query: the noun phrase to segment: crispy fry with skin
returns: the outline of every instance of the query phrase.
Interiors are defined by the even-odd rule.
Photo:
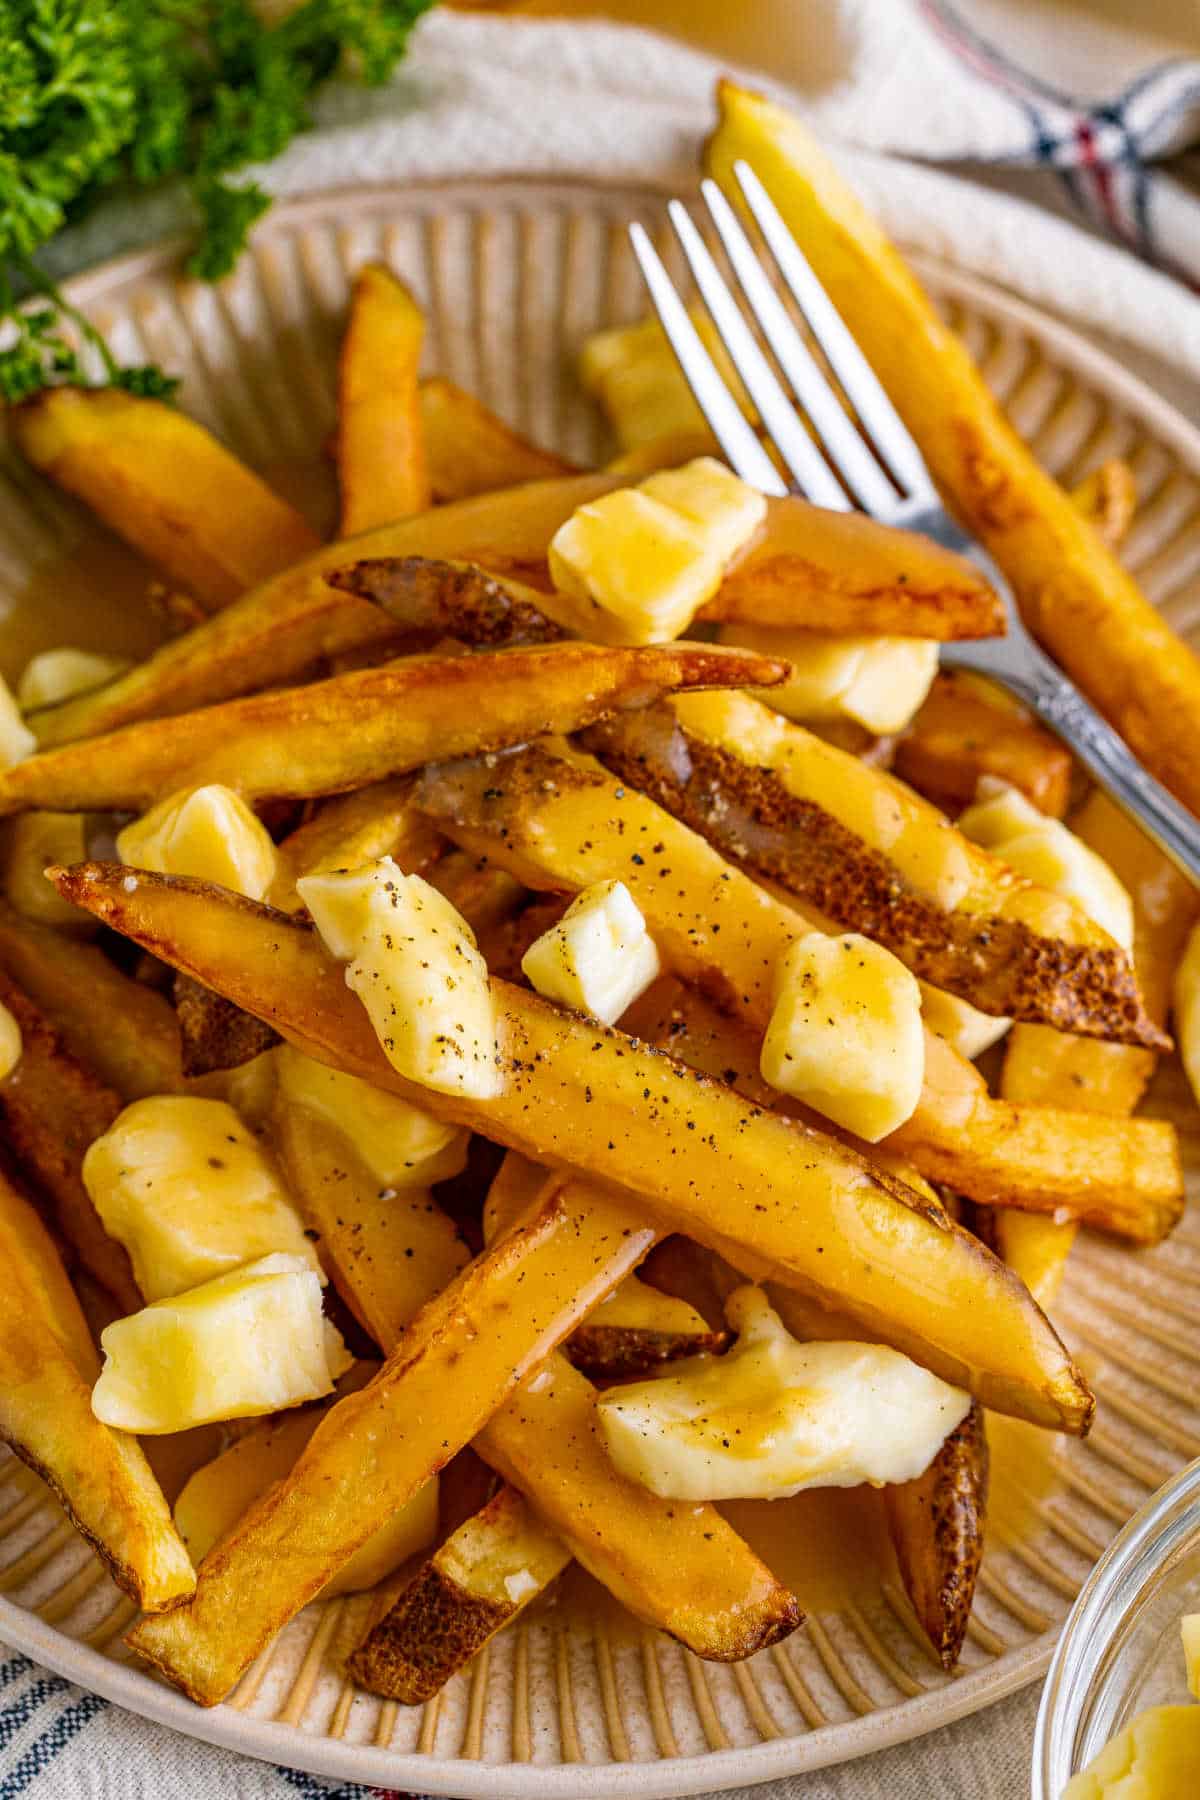
[[[498,647],[512,644],[555,642],[570,634],[545,614],[546,595],[508,578],[504,583],[472,564],[443,562],[416,557],[366,559],[330,573],[330,586],[373,602],[403,631],[462,639],[473,647]]]
[[[769,502],[767,526],[729,570],[732,599],[717,596],[702,616],[739,618],[832,631],[901,629],[912,635],[985,635],[998,628],[997,600],[971,565],[913,534],[896,531],[864,517],[827,512],[794,497]],[[300,676],[322,658],[389,642],[395,626],[375,608],[330,587],[327,577],[348,563],[346,543],[331,544],[268,581],[96,693],[32,715],[30,724],[45,747],[92,735],[141,719],[178,713]],[[370,532],[354,542],[357,559],[410,557],[474,563],[493,573],[548,588],[547,551],[552,536],[579,506],[628,483],[617,476],[589,474],[527,484],[498,494],[484,494]]]
[[[91,1389],[99,1363],[85,1320],[50,1239],[32,1208],[0,1174],[0,1245],[5,1275],[0,1302],[0,1436],[22,1460],[49,1484],[73,1523],[101,1557],[116,1583],[149,1613],[176,1606],[192,1592],[195,1582],[191,1564],[171,1522],[170,1510],[135,1438],[102,1425],[91,1410]]]
[[[983,1549],[988,1480],[988,1454],[983,1409],[976,1403],[950,1435],[924,1473],[910,1482],[886,1486],[883,1503],[907,1594],[943,1668],[949,1673],[957,1664],[965,1637]]]
[[[178,1092],[182,1084],[179,1028],[172,1007],[164,996],[125,975],[97,945],[25,919],[0,899],[0,964],[38,1007],[71,1056],[90,1068],[127,1103],[152,1094]]]
[[[429,767],[420,779],[418,798],[448,835],[531,885],[572,893],[602,879],[622,878],[640,908],[665,961],[762,1036],[771,1014],[775,970],[782,955],[809,923],[788,905],[723,859],[707,842],[644,794],[574,751],[534,744],[486,767],[479,759]],[[1092,1122],[1087,1126],[1056,1110],[993,1102],[979,1073],[937,1036],[925,1032],[925,1083],[915,1114],[884,1143],[910,1160],[923,1174],[983,1201],[1048,1211],[1066,1208],[1087,1221],[1146,1243],[1158,1241],[1178,1219],[1183,1196],[1175,1133],[1160,1122]]]
[[[349,537],[427,509],[431,497],[417,378],[425,331],[424,313],[406,286],[384,265],[370,264],[360,269],[355,279],[349,320],[339,355],[337,457],[342,498],[341,537]]]
[[[894,765],[896,774],[938,805],[955,812],[974,800],[981,775],[994,776],[1018,788],[1040,810],[1058,819],[1064,815],[1070,795],[1072,761],[1064,745],[1020,710],[1003,704],[992,704],[976,686],[959,674],[948,672],[937,675],[930,693],[909,729],[896,746]]]
[[[843,928],[858,930],[884,944],[919,976],[991,1013],[1045,1023],[1095,1036],[1164,1049],[1169,1041],[1145,1012],[1129,955],[1076,904],[1020,876],[952,829],[940,813],[906,787],[772,711],[747,694],[714,703],[683,701],[657,713],[592,732],[586,740],[622,778],[648,791],[674,815],[718,844],[723,852]]]
[[[58,387],[44,390],[9,413],[15,442],[33,466],[85,501],[111,528],[188,590],[210,611],[217,610],[260,581],[311,553],[320,541],[306,521],[202,427],[173,406],[111,388]]]
[[[173,718],[147,721],[99,739],[44,752],[0,774],[0,814],[40,806],[50,791],[59,810],[143,810],[182,788],[215,782],[233,787],[247,800],[318,797],[343,792],[415,768],[438,754],[500,748],[546,732],[572,731],[626,705],[644,706],[670,689],[718,682],[774,685],[788,665],[720,647],[686,643],[628,649],[575,643],[513,648],[471,656],[415,657],[297,688],[277,690]]]
[[[204,1561],[193,1598],[172,1621],[144,1618],[126,1640],[200,1705],[218,1702],[282,1625],[307,1603],[370,1535],[465,1443],[598,1298],[638,1261],[653,1240],[653,1228],[631,1229],[627,1204],[575,1193],[568,1180],[552,1185],[534,1211],[466,1269],[416,1315],[369,1386],[332,1407],[288,1476],[262,1497]]]
[[[348,1659],[347,1668],[353,1679],[372,1692],[411,1706],[433,1698],[453,1675],[551,1583],[573,1558],[568,1546],[539,1523],[520,1494],[507,1485],[442,1544]]]
[[[1020,1286],[981,1246],[908,1188],[825,1136],[761,1109],[621,1033],[560,1010],[525,991],[493,979],[499,1054],[506,1078],[500,1095],[486,1102],[446,1096],[407,1082],[388,1064],[363,1009],[311,932],[286,916],[204,883],[128,872],[119,865],[92,864],[50,873],[60,892],[133,940],[265,1019],[307,1054],[350,1071],[550,1166],[569,1166],[640,1195],[638,1207],[661,1209],[664,1227],[741,1243],[747,1260],[783,1283],[825,1293],[917,1360],[996,1407],[1053,1426],[1083,1432],[1090,1419],[1092,1400],[1056,1336]],[[588,1105],[587,1091],[602,1095],[602,1105]],[[700,1179],[688,1172],[700,1157]]]
[[[287,912],[303,909],[295,883],[303,875],[356,867],[390,854],[407,874],[423,872],[436,861],[445,841],[413,804],[413,777],[407,776],[375,783],[328,800],[305,822],[276,845],[277,873],[269,896],[272,904]],[[0,937],[0,957],[4,948]]]
[[[531,1421],[521,1393],[506,1401],[480,1434],[478,1449],[521,1487],[535,1506],[568,1519],[587,1544],[588,1566],[641,1617],[680,1636],[697,1654],[721,1659],[745,1655],[786,1633],[800,1621],[795,1603],[712,1507],[697,1508],[680,1524],[676,1510],[617,1474],[607,1455],[592,1415],[595,1395],[587,1382],[553,1357],[543,1370],[558,1370],[554,1382],[538,1381],[539,1419]],[[402,1210],[402,1198],[383,1201],[338,1135],[297,1108],[279,1108],[274,1123],[282,1160],[307,1224],[319,1232],[318,1249],[339,1291],[364,1328],[383,1349],[390,1351],[416,1310],[445,1283],[447,1255],[459,1253],[438,1208]],[[529,1518],[522,1529],[543,1543],[546,1529]],[[525,1196],[534,1203],[547,1180],[545,1170]]]
[[[429,479],[434,501],[450,502],[519,485],[578,473],[574,464],[520,436],[472,395],[447,379],[436,376],[421,382],[419,389],[419,411],[424,434]]]
[[[271,1028],[189,977],[177,973],[173,985],[173,999],[180,1030],[184,1077],[193,1078],[240,1067],[276,1045],[281,1040]]]
[[[996,404],[964,345],[945,324],[904,262],[799,121],[761,96],[723,81],[718,94],[720,122],[706,149],[707,170],[734,195],[732,164],[742,157],[755,168],[844,320],[914,436],[935,479],[964,523],[976,532],[1014,586],[1026,623],[1148,766],[1192,811],[1200,811],[1200,757],[1195,723],[1200,714],[1200,659],[1175,635],[1059,485],[1042,470]]]
[[[499,869],[485,865],[461,851],[450,849],[429,869],[427,880],[449,900],[466,920],[482,944],[489,942],[508,925],[527,897],[523,885]]]
[[[123,1314],[137,1311],[143,1303],[126,1250],[106,1232],[81,1177],[82,1160],[89,1145],[109,1128],[122,1108],[122,1098],[73,1057],[38,1007],[6,974],[0,974],[0,999],[17,1020],[22,1037],[22,1055],[11,1074],[0,1085],[0,1107],[7,1143],[23,1172],[45,1193],[56,1229],[82,1267],[107,1291]]]
[[[1173,973],[1200,904],[1194,887],[1102,793],[1095,791],[1071,823],[1076,833],[1108,863],[1133,898],[1135,927],[1134,961],[1150,1015],[1158,1020],[1166,1017]],[[1034,1102],[1111,1116],[1130,1116],[1139,1104],[1156,1066],[1155,1053],[1135,1047],[1104,1044],[1037,1026],[1016,1026],[1008,1037],[1001,1081],[1001,1096],[1016,1103]],[[1077,1228],[1074,1223],[997,1208],[991,1218],[996,1249],[1022,1276],[1041,1305],[1049,1306],[1056,1297]]]

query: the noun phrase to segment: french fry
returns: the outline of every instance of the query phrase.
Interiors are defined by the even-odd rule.
[[[704,1317],[690,1303],[665,1295],[636,1274],[628,1276],[572,1334],[561,1353],[593,1381],[610,1380],[649,1372],[681,1357],[724,1351],[730,1341],[730,1333],[722,1328],[710,1329]],[[483,1218],[485,1241],[489,1241],[519,1218],[547,1179],[547,1171],[510,1150],[489,1187]]]
[[[342,501],[340,536],[348,537],[426,510],[431,498],[418,387],[418,372],[425,331],[424,314],[406,286],[385,265],[367,264],[356,275],[348,324],[339,355],[337,455]]]
[[[329,800],[277,845],[277,874],[270,893],[271,904],[291,913],[303,908],[295,883],[303,875],[354,867],[390,854],[406,873],[423,872],[436,861],[445,840],[413,804],[413,777],[401,777],[375,783]]]
[[[109,1429],[91,1411],[91,1388],[99,1362],[85,1320],[50,1239],[33,1209],[0,1174],[0,1246],[6,1271],[0,1302],[0,1436],[23,1461],[49,1484],[73,1523],[101,1557],[116,1583],[149,1613],[178,1605],[193,1591],[195,1580],[190,1561],[173,1527],[170,1512],[135,1437]]]
[[[909,729],[897,743],[894,764],[896,774],[938,805],[955,812],[974,800],[981,775],[993,776],[1018,788],[1038,809],[1058,819],[1065,813],[1070,793],[1072,761],[1063,743],[1018,709],[990,702],[975,684],[958,673],[941,673],[935,679],[931,692]]]
[[[994,1406],[1058,1428],[1085,1431],[1093,1408],[1088,1392],[1050,1327],[1020,1286],[973,1238],[947,1222],[943,1212],[831,1139],[756,1106],[621,1033],[567,1013],[514,986],[493,979],[499,1057],[507,1076],[499,1096],[487,1101],[443,1095],[407,1082],[388,1064],[363,1009],[310,931],[284,915],[197,881],[140,874],[133,885],[120,865],[88,864],[51,873],[58,890],[117,930],[271,1023],[297,1047],[553,1167],[568,1166],[639,1195],[638,1207],[661,1211],[664,1227],[743,1246],[744,1259],[788,1285],[825,1294],[915,1359]]]
[[[1165,1019],[1173,973],[1199,905],[1194,887],[1103,794],[1094,791],[1071,824],[1076,833],[1110,865],[1133,899],[1135,927],[1134,960],[1150,1016]],[[1019,1025],[1009,1034],[1001,1080],[1002,1097],[1018,1104],[1032,1102],[1115,1117],[1133,1114],[1157,1065],[1154,1053],[1137,1047],[1105,1044],[1030,1025]],[[1041,1305],[1048,1306],[1055,1300],[1077,1229],[1076,1223],[996,1208],[990,1220],[998,1252],[1021,1275]]]
[[[183,1073],[185,1078],[194,1078],[240,1067],[276,1045],[280,1041],[273,1029],[187,976],[176,974],[173,987],[174,1005],[180,1028]]]
[[[31,998],[71,1056],[88,1067],[127,1103],[152,1094],[178,1092],[182,1084],[179,1028],[172,1007],[164,996],[125,975],[97,945],[25,919],[0,899],[0,965]]]
[[[724,81],[718,93],[720,122],[705,151],[709,173],[736,194],[731,165],[743,158],[755,168],[923,452],[935,479],[965,524],[976,532],[1013,584],[1027,624],[1154,774],[1194,811],[1200,811],[1200,757],[1195,723],[1200,714],[1200,662],[1146,598],[1064,491],[1040,467],[998,407],[965,347],[944,323],[901,258],[797,118],[760,96]]]
[[[703,616],[753,619],[760,623],[837,630],[902,630],[912,635],[979,636],[1000,629],[999,601],[971,565],[912,533],[899,532],[859,515],[829,513],[794,497],[770,502],[765,532],[729,571],[730,599],[719,593]],[[287,569],[92,695],[32,714],[30,723],[43,746],[57,745],[146,718],[185,711],[300,676],[320,659],[389,642],[396,628],[374,608],[329,586],[328,576],[347,565],[347,546],[338,542]],[[367,533],[353,545],[359,559],[420,557],[477,564],[493,574],[548,587],[546,560],[551,537],[579,506],[627,484],[617,476],[589,474],[531,483],[497,494],[485,494]]]
[[[988,1485],[988,1453],[983,1410],[976,1403],[950,1435],[924,1473],[910,1482],[885,1486],[884,1501],[889,1530],[909,1599],[945,1671],[956,1666],[966,1634],[983,1547]]]
[[[1166,1047],[1162,1029],[1146,1016],[1130,957],[1074,903],[1026,879],[952,829],[938,811],[892,778],[818,738],[745,694],[715,702],[683,700],[666,715],[616,722],[586,740],[620,776],[652,793],[664,807],[754,873],[784,888],[804,906],[886,945],[919,976],[989,1012],[1149,1047]]]
[[[1116,550],[1124,540],[1136,511],[1138,498],[1136,477],[1129,464],[1119,458],[1108,458],[1070,490],[1070,498],[1077,510],[1093,527],[1110,550]]]
[[[520,436],[472,395],[445,378],[433,377],[420,383],[418,399],[431,489],[435,502],[451,502],[529,482],[551,479],[579,472],[570,462]]]
[[[746,1654],[790,1630],[800,1620],[796,1606],[714,1509],[704,1506],[685,1516],[618,1476],[605,1451],[592,1415],[594,1394],[587,1382],[553,1357],[540,1374],[538,1419],[530,1418],[530,1397],[523,1391],[499,1408],[478,1439],[481,1452],[508,1472],[536,1506],[565,1519],[587,1546],[588,1566],[643,1618],[681,1636],[698,1655],[720,1658]],[[448,1280],[461,1250],[439,1210],[415,1200],[406,1211],[401,1197],[382,1201],[339,1135],[295,1107],[277,1112],[276,1137],[290,1184],[337,1288],[368,1334],[390,1351],[418,1308]],[[439,1587],[445,1616],[442,1659],[465,1646],[474,1628],[461,1610],[451,1616],[452,1593]],[[545,1528],[525,1513],[520,1529],[539,1568],[549,1568]],[[506,1542],[515,1514],[504,1508],[499,1529]],[[482,1531],[476,1533],[476,1570],[484,1561]],[[461,1567],[463,1589],[472,1592],[471,1582]],[[543,1170],[531,1198],[546,1184]]]
[[[572,893],[599,881],[619,878],[629,887],[666,962],[762,1036],[770,1019],[775,971],[787,948],[808,925],[792,908],[730,864],[686,824],[663,808],[631,785],[648,777],[644,760],[616,781],[587,756],[533,744],[490,768],[477,759],[427,768],[417,789],[419,802],[453,839],[533,886]],[[1067,1207],[1077,1217],[1145,1244],[1157,1242],[1177,1222],[1183,1200],[1175,1133],[1160,1121],[1093,1121],[1084,1130],[1078,1118],[1046,1107],[1016,1107],[991,1099],[980,1074],[941,1039],[925,1032],[925,1084],[915,1114],[883,1142],[911,1160],[922,1174],[983,1202],[1051,1212]],[[662,765],[668,775],[681,764],[669,752]],[[664,744],[652,737],[649,749],[657,758]]]
[[[387,1351],[418,1310],[460,1272],[470,1258],[451,1222],[422,1189],[381,1196],[380,1185],[354,1153],[352,1144],[322,1119],[295,1105],[277,1105],[272,1120],[273,1135],[290,1191],[308,1230],[316,1233],[316,1250],[337,1290],[364,1329]]]
[[[429,871],[427,878],[466,920],[481,943],[489,942],[506,927],[527,896],[524,887],[503,871],[478,861],[463,852],[451,849]]]
[[[666,469],[678,467],[689,461],[705,456],[722,457],[720,446],[706,426],[668,431],[624,451],[605,465],[607,473],[635,482]]]
[[[107,1131],[122,1108],[122,1099],[65,1049],[60,1037],[30,998],[6,974],[0,973],[0,999],[19,1023],[23,1054],[12,1072],[0,1085],[0,1115],[4,1122],[6,1140],[20,1168],[46,1196],[57,1231],[82,1267],[103,1287],[123,1314],[137,1311],[143,1304],[125,1248],[107,1234],[81,1177],[83,1156],[92,1142]]]
[[[523,1498],[514,1488],[505,1485],[482,1509],[445,1540],[348,1659],[347,1668],[353,1679],[374,1693],[412,1706],[430,1699],[505,1626],[546,1589],[573,1557],[565,1542],[540,1524]]]
[[[545,614],[546,595],[509,579],[503,583],[472,564],[441,562],[415,557],[366,559],[331,572],[329,585],[375,603],[401,631],[462,639],[474,647],[499,647],[514,644],[554,642],[570,634]]]
[[[113,388],[47,388],[9,413],[16,446],[36,468],[85,501],[109,526],[213,611],[317,548],[318,537],[304,519],[204,429],[175,407]]]
[[[687,643],[626,649],[566,642],[461,656],[411,658],[301,687],[277,690],[171,718],[146,721],[105,737],[42,752],[0,774],[0,814],[41,806],[52,792],[54,810],[143,810],[182,788],[216,782],[235,788],[247,800],[315,797],[342,792],[415,768],[435,754],[499,748],[546,732],[572,731],[626,705],[643,705],[672,688],[718,682],[772,684],[783,677],[787,664],[716,646]]]
[[[370,1385],[331,1408],[288,1476],[265,1494],[203,1562],[193,1598],[173,1619],[143,1618],[126,1641],[199,1704],[215,1704],[284,1623],[311,1600],[368,1537],[466,1442],[599,1297],[638,1261],[653,1239],[653,1227],[630,1228],[628,1206],[590,1191],[579,1197],[565,1180],[550,1187],[534,1212],[471,1264],[417,1314]]]

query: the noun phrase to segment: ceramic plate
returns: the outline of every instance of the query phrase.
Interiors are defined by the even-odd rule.
[[[189,1734],[319,1774],[371,1784],[474,1797],[622,1796],[626,1800],[697,1793],[836,1763],[930,1731],[1040,1676],[1075,1592],[1114,1531],[1181,1462],[1200,1453],[1200,1231],[1186,1221],[1167,1246],[1142,1254],[1086,1238],[1076,1249],[1057,1322],[1092,1374],[1099,1398],[1098,1426],[1086,1444],[1062,1444],[1009,1427],[996,1433],[996,1503],[961,1672],[949,1679],[928,1657],[893,1575],[869,1492],[776,1511],[768,1547],[809,1608],[808,1622],[790,1641],[734,1668],[704,1663],[577,1589],[508,1630],[423,1710],[385,1704],[347,1684],[342,1660],[373,1605],[369,1595],[312,1605],[284,1631],[222,1707],[202,1712],[125,1660],[119,1643],[130,1609],[40,1487],[15,1461],[0,1470],[0,1637],[80,1684]],[[604,452],[603,428],[573,379],[574,350],[593,327],[641,316],[645,308],[623,231],[628,217],[642,217],[667,251],[664,197],[651,189],[565,182],[496,181],[360,190],[277,207],[233,277],[217,289],[183,281],[171,247],[125,259],[75,281],[73,292],[126,358],[152,358],[185,375],[181,403],[319,516],[330,500],[320,452],[334,419],[333,369],[352,274],[364,260],[385,258],[415,287],[429,307],[426,365],[469,388],[521,429],[583,462]],[[920,265],[1016,425],[1054,476],[1071,483],[1109,454],[1123,454],[1136,469],[1141,501],[1124,553],[1151,596],[1185,634],[1200,628],[1200,436],[1161,399],[1064,326],[947,267]],[[0,664],[13,671],[32,650],[67,641],[145,648],[154,634],[135,590],[148,576],[71,505],[9,459],[0,468]],[[1198,1130],[1176,1065],[1165,1066],[1149,1106],[1179,1119],[1194,1163]]]

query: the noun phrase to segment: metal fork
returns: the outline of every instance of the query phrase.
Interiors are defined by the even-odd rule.
[[[734,472],[769,496],[798,492],[819,506],[847,510],[855,503],[875,518],[926,534],[941,545],[970,557],[990,578],[1007,607],[1005,637],[940,645],[941,662],[995,678],[1035,711],[1176,865],[1200,885],[1200,822],[1157,781],[1025,629],[1006,581],[986,551],[951,518],[941,503],[921,453],[753,169],[739,161],[733,173],[783,279],[870,440],[860,433],[795,326],[723,192],[709,179],[702,184],[703,198],[751,313],[821,445],[817,445],[755,336],[683,203],[673,199],[668,210],[701,298],[791,480],[785,482],[714,364],[645,229],[636,222],[629,227],[632,245],[661,322],[693,392]]]

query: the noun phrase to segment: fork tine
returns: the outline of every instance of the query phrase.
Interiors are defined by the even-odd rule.
[[[786,496],[787,487],[710,357],[644,228],[636,222],[629,225],[629,237],[659,319],[696,400],[736,474],[768,496]]]
[[[937,498],[924,458],[885,391],[753,169],[744,161],[735,162],[733,170],[743,195],[801,311],[857,413],[906,495]]]
[[[768,434],[780,452],[801,492],[817,505],[848,511],[849,500],[814,443],[762,352],[683,203],[674,199],[667,208],[698,288],[736,370],[760,414]]]
[[[703,197],[746,299],[768,343],[802,407],[806,411],[825,450],[854,495],[868,512],[887,513],[895,508],[897,498],[895,490],[800,335],[766,275],[758,257],[720,188],[710,178],[702,183]]]

